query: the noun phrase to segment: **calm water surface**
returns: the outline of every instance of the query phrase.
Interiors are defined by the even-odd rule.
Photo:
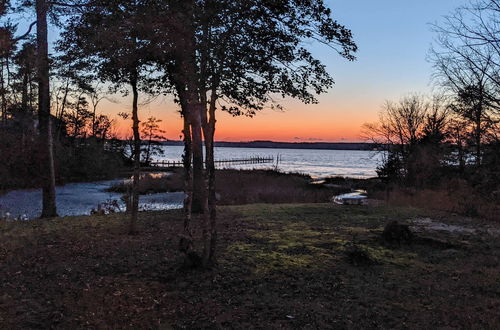
[[[276,168],[285,172],[298,172],[308,174],[315,178],[320,178],[330,176],[342,176],[364,178],[376,176],[375,170],[381,160],[381,153],[369,151],[317,150],[297,149],[245,148],[228,148],[220,147],[215,149],[215,158],[219,160],[255,157],[266,157],[281,158]],[[119,202],[120,208],[124,210],[124,204],[121,200],[121,194],[106,192],[105,189],[122,180],[109,180],[105,181],[86,183],[73,183],[57,187],[57,207],[59,216],[82,215],[88,214],[100,204],[115,200]],[[8,213],[10,218],[25,217],[29,219],[38,217],[41,212],[41,189],[36,189],[12,191],[0,197],[0,217]],[[145,210],[162,210],[182,207],[183,193],[163,193],[140,196],[140,209]],[[181,160],[183,148],[179,146],[163,146],[164,154],[155,160],[162,160],[177,161]],[[257,168],[262,169],[275,167],[277,163],[272,164],[235,165],[231,168],[248,169]]]
[[[234,148],[220,147],[215,149],[215,158],[218,160],[254,157],[258,156],[280,158],[278,169],[285,172],[298,172],[307,174],[317,178],[332,176],[343,176],[361,178],[367,178],[377,176],[375,170],[381,161],[382,155],[380,152],[370,151],[328,150],[294,149],[254,148]],[[164,156],[157,156],[158,160],[180,161],[182,156],[183,148],[179,146],[163,146]],[[253,165],[235,165],[230,167],[243,169],[254,168],[270,168],[275,166],[272,164],[257,164]]]
[[[100,204],[117,200],[121,212],[125,211],[125,204],[121,199],[122,195],[118,193],[105,192],[105,189],[123,180],[111,180],[85,183],[73,183],[56,187],[56,193],[57,211],[59,216],[87,215]],[[24,218],[31,219],[40,216],[42,207],[42,196],[41,189],[28,189],[24,190],[17,190],[11,191],[4,195],[0,196],[0,216],[8,216],[9,219]],[[174,193],[163,193],[140,196],[140,210],[163,210],[168,209],[181,208],[184,196],[183,192],[176,192]]]

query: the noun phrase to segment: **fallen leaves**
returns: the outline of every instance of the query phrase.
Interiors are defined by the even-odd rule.
[[[500,321],[496,311],[500,309],[498,242],[486,235],[480,240],[471,237],[464,246],[460,243],[463,238],[453,241],[454,249],[450,251],[448,245],[431,244],[424,240],[409,246],[387,248],[378,239],[387,217],[411,217],[414,211],[377,208],[333,207],[326,205],[251,205],[219,209],[219,266],[209,271],[180,269],[182,256],[177,252],[177,234],[182,228],[182,212],[140,213],[140,234],[133,237],[126,235],[126,220],[117,215],[96,218],[84,217],[56,220],[46,226],[40,223],[33,227],[13,228],[1,233],[0,248],[0,322],[4,328],[36,327],[41,328],[105,328],[110,326],[120,328],[309,328],[436,327],[473,326],[491,328]],[[358,267],[348,264],[345,255],[354,231],[359,245],[381,263]],[[433,237],[434,241],[448,241],[450,237]]]

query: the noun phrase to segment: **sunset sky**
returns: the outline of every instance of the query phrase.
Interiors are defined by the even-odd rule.
[[[460,0],[422,0],[418,1],[402,0],[327,0],[335,19],[353,31],[354,39],[358,46],[357,61],[349,62],[332,52],[329,48],[315,44],[310,44],[314,54],[325,64],[337,83],[332,90],[319,97],[320,104],[314,105],[304,105],[293,100],[285,100],[286,111],[280,112],[269,110],[263,111],[253,118],[238,117],[234,118],[224,113],[218,113],[216,140],[223,141],[245,141],[261,139],[281,141],[361,141],[360,128],[363,123],[376,121],[378,112],[386,99],[397,99],[410,92],[427,93],[432,92],[431,75],[432,69],[426,58],[434,36],[431,31],[429,23],[437,22],[464,2]],[[177,109],[170,98],[162,97],[140,107],[140,118],[144,120],[151,115],[163,120],[161,125],[169,139],[179,139],[182,124]],[[130,99],[116,97],[117,103],[104,102],[100,107],[101,111],[115,117],[118,112],[130,111]],[[117,121],[117,130],[122,133],[129,131],[130,123],[126,121]]]

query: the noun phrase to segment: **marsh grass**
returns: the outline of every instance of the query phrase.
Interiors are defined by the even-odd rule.
[[[298,173],[284,173],[274,170],[247,170],[224,169],[216,171],[216,188],[219,205],[234,205],[258,203],[317,203],[328,202],[333,195],[350,191],[350,186],[329,187],[322,185],[312,185],[310,176]],[[152,173],[144,173],[139,182],[139,194],[179,191],[183,191],[182,169],[178,168],[163,176]],[[126,193],[130,187],[130,181],[112,186],[108,191]]]
[[[320,185],[314,185],[310,184],[311,180],[309,176],[297,173],[282,173],[278,171],[270,170],[226,170],[217,171],[216,176],[217,192],[220,194],[220,205],[236,205],[258,203],[317,203],[328,202],[333,195],[340,192],[345,192],[346,188],[330,188]]]
[[[173,169],[173,172],[161,173],[163,172],[155,173],[145,173],[141,174],[138,188],[139,194],[147,194],[169,192],[182,191],[183,187],[183,182],[179,169]],[[108,192],[127,193],[131,190],[131,184],[130,180],[128,180],[114,185],[107,189]]]

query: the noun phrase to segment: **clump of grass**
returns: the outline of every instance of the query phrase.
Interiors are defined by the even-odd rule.
[[[183,186],[182,178],[179,174],[174,172],[175,173],[145,173],[141,175],[138,188],[140,194],[147,194],[169,192],[178,191],[182,190]],[[126,193],[130,192],[132,183],[130,181],[126,181],[113,185],[105,191],[121,193]]]

